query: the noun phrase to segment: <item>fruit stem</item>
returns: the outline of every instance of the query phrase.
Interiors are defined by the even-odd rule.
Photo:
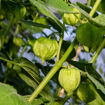
[[[101,2],[101,0],[96,0],[96,1],[89,15],[92,17],[97,9],[99,5]]]
[[[42,60],[42,64],[44,64],[45,60]]]
[[[58,62],[60,57],[60,53],[61,47],[63,41],[63,37],[61,35],[59,42],[57,54],[56,61],[56,65]]]
[[[105,37],[104,39],[96,51],[96,52],[92,58],[89,63],[94,63],[99,55],[101,51],[105,46]]]
[[[54,64],[56,65],[52,68],[44,79],[39,85],[36,89],[31,96],[28,101],[31,102],[35,99],[34,98],[38,97],[37,96],[45,86],[53,76],[59,69],[62,65],[63,63],[67,58],[72,51],[74,47],[76,40],[76,38],[69,47],[63,56],[57,64]]]

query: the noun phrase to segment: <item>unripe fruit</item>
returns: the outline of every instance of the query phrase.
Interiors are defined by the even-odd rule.
[[[42,62],[46,60],[49,60],[56,56],[58,47],[58,45],[57,41],[43,37],[41,37],[35,41],[33,48],[33,50],[36,56],[38,56],[42,61]]]
[[[72,14],[68,13],[64,13],[63,18],[63,22],[66,24],[74,26],[75,25],[78,23],[81,16],[81,14],[79,13]],[[80,12],[75,8],[74,7],[72,12]]]
[[[79,98],[81,100],[86,103],[90,102],[96,98],[95,89],[91,83],[86,82],[82,82],[77,90],[77,95]]]
[[[61,69],[59,73],[59,77],[58,77],[60,85],[65,89],[67,93],[73,92],[79,85],[80,83],[81,75],[80,77],[80,72],[77,68],[71,67],[73,68],[65,69]]]

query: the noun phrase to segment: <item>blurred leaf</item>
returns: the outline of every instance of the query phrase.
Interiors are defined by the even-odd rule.
[[[18,59],[14,59],[16,60],[14,61],[19,63],[19,67],[17,68],[16,64],[14,67],[14,70],[18,71],[16,72],[19,73],[19,75],[27,84],[35,89],[36,89],[36,88],[40,83],[42,80],[42,76],[41,78],[40,73],[37,67],[31,62],[25,58],[22,58]],[[41,93],[42,96],[48,98],[46,99],[50,100],[54,98],[52,96],[48,85],[46,85],[46,86]],[[32,77],[27,76],[23,74],[20,74],[21,68],[27,72],[29,76],[30,75]]]
[[[103,85],[93,77],[89,74],[87,73],[88,78],[95,84],[96,88],[100,90],[105,94],[105,89]]]
[[[50,26],[38,23],[30,21],[22,20],[23,23],[30,26],[35,26],[45,28],[50,28]]]
[[[63,25],[59,20],[49,9],[46,4],[41,1],[37,0],[39,1],[34,0],[30,0],[31,3],[38,8],[41,13],[49,17],[50,19],[51,17],[51,21],[52,19],[54,23],[59,27],[60,31],[63,31],[64,30],[64,26]]]
[[[48,6],[49,7],[50,7],[61,13],[67,12],[70,13],[72,12],[72,7],[67,4],[67,3],[62,0],[47,0],[46,3]]]
[[[0,105],[32,105],[27,101],[23,98],[23,97],[18,94],[17,93],[15,89],[11,86],[6,84],[0,83]]]

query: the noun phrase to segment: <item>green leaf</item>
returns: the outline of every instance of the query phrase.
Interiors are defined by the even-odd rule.
[[[83,24],[80,25],[77,30],[76,35],[77,39],[81,45],[83,45],[87,46],[90,50],[93,49],[95,51],[98,47],[102,41],[103,40],[104,32],[103,30],[97,27],[92,24],[91,25],[88,21],[87,23]]]
[[[24,20],[20,20],[25,24],[31,26],[35,26],[37,27],[48,28],[49,30],[50,26],[38,23],[30,21]]]
[[[90,13],[91,9],[92,8],[90,8],[86,5],[82,4],[84,3],[77,2],[77,5],[82,9],[88,13]],[[96,11],[93,16],[94,17],[98,16],[98,13]]]
[[[99,23],[105,25],[105,14],[101,14],[103,15],[100,15],[95,18],[94,19]]]
[[[62,31],[64,30],[64,26],[63,25],[59,20],[50,10],[47,6],[46,4],[41,1],[37,0],[39,1],[34,0],[30,0],[30,1],[34,6],[38,8],[40,12],[46,16],[47,16],[57,25],[61,32]]]
[[[44,99],[46,98],[41,97],[40,98],[33,100],[31,104],[34,105],[39,105],[44,104],[44,102],[48,101]]]
[[[67,3],[62,0],[47,0],[46,3],[48,6],[49,7],[50,7],[61,13],[65,13],[66,12],[71,13],[72,11],[72,7],[67,4]]]
[[[0,105],[32,105],[27,101],[23,98],[23,97],[16,93],[18,92],[11,86],[6,84],[0,83]]]
[[[42,80],[42,76],[41,78],[40,73],[37,67],[31,62],[25,58],[21,58],[19,59],[14,59],[16,60],[14,61],[19,63],[19,66],[16,65],[12,68],[15,70],[16,70],[19,75],[27,84],[35,89],[36,89],[36,88],[40,83]],[[46,85],[46,86],[40,94],[42,96],[49,100],[53,100],[53,98],[48,85]],[[25,71],[29,74],[27,75],[21,73],[23,69]]]
[[[103,85],[93,77],[89,74],[87,73],[88,78],[95,84],[96,88],[100,90],[105,94],[105,89]]]

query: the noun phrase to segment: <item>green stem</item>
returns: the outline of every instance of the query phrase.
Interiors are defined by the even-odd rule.
[[[101,2],[101,0],[97,0],[94,5],[89,15],[92,17],[97,9],[99,5]]]
[[[1,60],[8,62],[9,62],[18,66],[21,66],[19,64],[13,61],[11,61],[7,59],[0,57],[0,61]]]
[[[18,36],[17,35],[19,31],[19,24],[17,24],[17,25],[14,36]]]
[[[50,71],[44,79],[39,85],[33,93],[29,99],[29,102],[31,102],[35,99],[34,98],[38,97],[37,96],[45,86],[53,76],[59,69],[62,65],[63,63],[67,58],[72,51],[74,47],[75,41],[77,40],[74,40],[65,53],[59,62],[56,64],[55,65]]]
[[[60,57],[60,53],[61,47],[63,41],[63,37],[61,35],[59,42],[59,44],[57,54],[56,63],[58,63]]]
[[[90,7],[91,1],[92,0],[88,0],[88,2],[87,6]]]
[[[89,63],[94,63],[99,55],[101,51],[105,46],[105,37],[104,39],[98,48],[96,52],[92,58]]]
[[[12,25],[13,21],[13,16],[11,16],[9,24],[5,33],[5,35],[7,35]]]

